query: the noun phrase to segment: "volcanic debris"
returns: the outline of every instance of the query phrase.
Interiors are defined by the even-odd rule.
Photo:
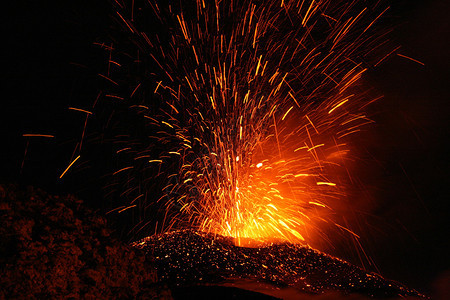
[[[33,188],[21,189],[14,185],[0,185],[0,299],[49,299],[62,298],[85,299],[135,299],[170,298],[170,292],[155,285],[157,279],[155,270],[143,253],[114,238],[106,225],[106,220],[84,207],[82,201],[72,196],[61,197],[51,196],[41,190]]]
[[[318,294],[329,292],[357,293],[373,297],[395,297],[412,296],[423,297],[419,293],[393,281],[387,280],[375,273],[368,273],[362,269],[339,259],[305,246],[287,243],[283,243],[257,248],[248,248],[235,246],[229,238],[190,230],[185,230],[148,237],[132,245],[137,248],[143,249],[154,258],[160,279],[176,286],[190,285],[201,282],[205,284],[218,283],[224,280],[232,278],[251,279],[271,283],[281,287],[285,286],[294,287],[304,292]]]

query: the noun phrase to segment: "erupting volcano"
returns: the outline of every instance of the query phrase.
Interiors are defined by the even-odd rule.
[[[381,63],[398,49],[390,46],[383,30],[377,27],[388,9],[379,2],[371,3],[365,1],[245,0],[207,1],[113,1],[115,25],[110,32],[111,40],[95,43],[108,54],[107,68],[98,75],[106,85],[90,111],[72,108],[89,114],[106,116],[102,142],[111,141],[116,163],[109,188],[119,194],[120,204],[110,212],[135,212],[133,234],[169,233],[187,229],[197,230],[200,235],[230,237],[237,246],[269,245],[273,242],[297,244],[299,248],[329,244],[343,236],[357,240],[360,236],[344,223],[346,211],[352,211],[355,199],[350,199],[348,191],[353,188],[357,157],[352,149],[357,148],[358,138],[373,122],[364,110],[378,99],[360,79],[366,71]]]
[[[136,0],[56,1],[30,3],[12,2],[5,21],[10,29],[2,36],[6,52],[3,76],[5,101],[0,184],[0,210],[2,226],[0,298],[122,298],[181,297],[197,291],[212,298],[240,288],[242,298],[262,288],[263,293],[282,298],[386,297],[426,297],[413,289],[446,300],[449,274],[447,236],[450,139],[447,41],[449,5],[445,1],[373,0]]]

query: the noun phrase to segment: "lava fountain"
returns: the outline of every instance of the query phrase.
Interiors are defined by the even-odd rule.
[[[207,233],[233,237],[238,245],[245,245],[248,241],[269,242],[275,240],[304,244],[314,244],[321,240],[329,240],[329,228],[358,236],[335,219],[335,208],[350,205],[346,199],[351,180],[352,151],[358,136],[372,122],[363,109],[378,98],[370,96],[359,80],[366,71],[391,54],[382,32],[374,28],[387,9],[378,2],[314,0],[133,1],[113,1],[115,25],[110,42],[96,43],[108,53],[108,68],[99,74],[106,86],[100,100],[112,108],[107,127],[113,134],[113,145],[119,165],[113,175],[120,184],[121,198],[130,200],[116,209],[121,212],[136,210],[139,217],[135,229],[164,232],[190,227]]]

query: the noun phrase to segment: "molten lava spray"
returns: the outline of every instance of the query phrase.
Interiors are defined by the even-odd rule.
[[[333,218],[334,209],[346,203],[346,191],[351,180],[348,170],[355,138],[371,121],[364,112],[364,108],[374,100],[360,84],[360,79],[367,69],[385,59],[381,54],[384,42],[382,34],[374,30],[375,24],[386,11],[385,7],[363,1],[309,0],[135,1],[116,0],[114,4],[117,28],[115,37],[108,43],[99,43],[109,54],[108,68],[99,75],[110,85],[102,95],[103,101],[113,102],[114,112],[108,120],[109,129],[115,132],[113,145],[120,165],[113,174],[122,182],[122,198],[131,200],[116,210],[121,212],[136,209],[140,219],[136,227],[160,232],[189,227],[211,233],[234,237],[241,246],[248,239],[266,242],[280,240],[306,244],[322,239],[327,240],[326,227],[332,226],[341,231],[351,232]]]

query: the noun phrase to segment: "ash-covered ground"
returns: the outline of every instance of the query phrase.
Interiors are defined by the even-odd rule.
[[[148,237],[133,244],[134,247],[145,250],[147,254],[154,258],[159,279],[173,286],[191,286],[201,284],[219,284],[231,279],[243,279],[269,283],[277,286],[294,288],[299,291],[311,294],[320,294],[332,292],[340,292],[344,294],[359,294],[372,297],[424,297],[423,295],[396,282],[388,280],[377,274],[367,272],[356,266],[308,247],[287,243],[275,244],[258,248],[236,247],[229,238],[189,230],[185,230]]]

